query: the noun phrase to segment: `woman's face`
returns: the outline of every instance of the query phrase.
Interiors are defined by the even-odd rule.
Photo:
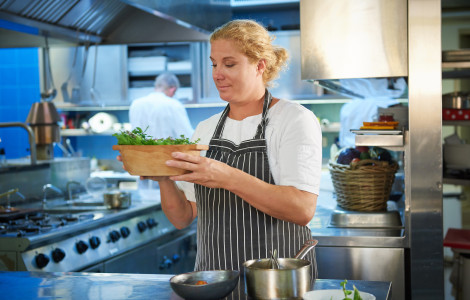
[[[211,42],[211,53],[210,58],[212,62],[212,76],[217,89],[222,99],[229,102],[241,102],[253,100],[253,97],[259,97],[260,90],[264,95],[264,85],[262,77],[264,69],[264,63],[250,63],[248,57],[239,51],[235,43],[230,40],[222,39]]]

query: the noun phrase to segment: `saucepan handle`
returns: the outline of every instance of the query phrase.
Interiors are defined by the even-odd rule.
[[[318,241],[313,239],[311,240],[307,240],[304,244],[302,248],[296,255],[294,258],[299,259],[303,259],[310,250],[315,247],[318,243]]]

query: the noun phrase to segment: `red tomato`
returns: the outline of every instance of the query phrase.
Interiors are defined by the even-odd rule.
[[[356,163],[360,161],[360,158],[355,158],[350,162],[352,163]]]

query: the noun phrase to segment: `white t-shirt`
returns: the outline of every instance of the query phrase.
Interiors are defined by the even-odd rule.
[[[320,186],[322,155],[322,135],[320,125],[315,115],[309,110],[297,103],[282,99],[268,110],[266,134],[268,159],[274,182],[278,185],[293,186],[301,190],[310,192],[318,195]],[[240,144],[240,142],[254,137],[258,125],[261,121],[261,113],[240,121],[234,120],[227,117],[225,126],[221,137],[230,140],[236,144]],[[201,139],[198,143],[208,145],[213,135],[214,131],[222,113],[219,113],[199,123],[191,140]],[[194,184],[186,182],[178,182],[178,186],[183,190],[188,200],[195,201]]]
[[[176,99],[171,98],[160,92],[153,92],[146,96],[133,101],[129,109],[129,119],[133,129],[139,126],[143,131],[148,127],[146,133],[154,138],[166,138],[170,137],[179,138],[182,134],[186,137],[191,137],[194,131],[190,123],[185,107]]]

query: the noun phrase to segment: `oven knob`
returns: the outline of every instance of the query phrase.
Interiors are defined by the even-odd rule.
[[[125,226],[121,228],[120,231],[123,238],[127,238],[130,234],[130,229],[127,227]]]
[[[95,248],[99,247],[101,241],[100,241],[99,237],[95,236],[92,236],[89,240],[90,245],[92,249],[97,249]]]
[[[55,263],[57,263],[61,261],[65,258],[66,254],[65,253],[62,249],[58,248],[57,248],[52,251],[52,258]]]
[[[143,233],[141,232],[144,232],[147,228],[147,224],[145,222],[141,221],[140,222],[139,221],[137,225],[139,232]]]
[[[113,243],[119,240],[121,236],[119,232],[115,230],[114,230],[109,233],[109,237]]]
[[[157,223],[153,218],[150,218],[146,220],[146,222],[148,226],[149,229],[150,227],[150,229],[158,225],[158,221]]]
[[[82,241],[80,241],[76,243],[76,248],[79,254],[81,254],[88,250],[88,245],[84,242]]]
[[[50,261],[49,257],[41,253],[35,256],[35,260],[37,267],[41,269],[45,267],[49,262]]]
[[[172,257],[172,261],[175,263],[179,261],[180,259],[180,255],[178,254],[174,254]]]
[[[159,269],[164,270],[162,269],[167,269],[171,268],[173,262],[165,256],[163,256],[163,259],[159,267]]]

